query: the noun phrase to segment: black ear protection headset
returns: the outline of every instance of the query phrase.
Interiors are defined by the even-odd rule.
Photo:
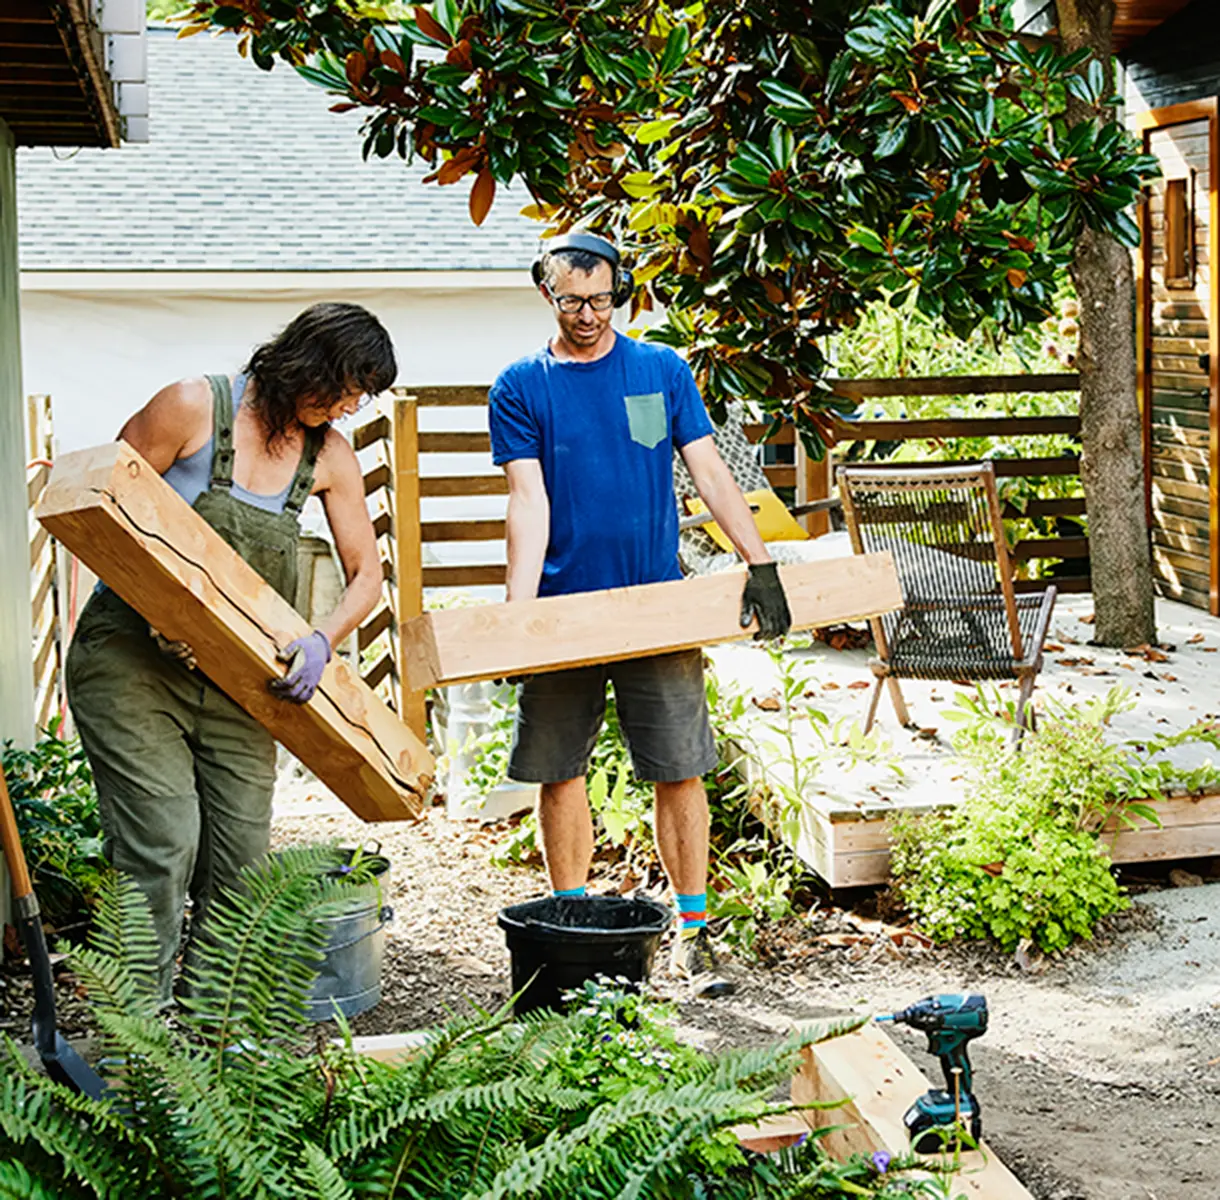
[[[609,263],[613,271],[613,302],[616,307],[622,307],[631,299],[634,289],[634,279],[631,271],[623,266],[617,248],[608,240],[597,235],[585,232],[572,232],[547,241],[542,255],[533,263],[531,270],[533,280],[536,286],[544,285],[542,262],[544,256],[567,250],[578,250],[593,254]]]

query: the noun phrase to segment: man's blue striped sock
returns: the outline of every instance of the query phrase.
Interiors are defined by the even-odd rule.
[[[695,894],[676,894],[680,918],[680,931],[683,936],[692,935],[707,925],[706,912],[706,892]]]
[[[559,898],[577,898],[586,896],[586,886],[579,886],[581,887],[570,889],[553,889],[553,896]]]

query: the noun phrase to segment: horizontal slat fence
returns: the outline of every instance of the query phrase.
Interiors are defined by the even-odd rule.
[[[503,559],[504,519],[481,511],[508,493],[505,477],[491,465],[486,416],[487,386],[463,385],[396,389],[395,409],[425,426],[416,432],[415,451],[424,468],[416,480],[419,501],[443,501],[452,510],[465,500],[482,515],[420,515],[418,506],[403,506],[401,495],[396,497],[399,547],[413,541],[423,549],[417,577],[401,579],[400,608],[421,611],[424,589],[503,585],[505,572]],[[1078,435],[1079,417],[1072,415],[1025,417],[991,416],[918,420],[839,421],[835,427],[838,440],[925,441],[974,436]],[[857,400],[895,396],[965,395],[974,396],[1078,391],[1078,376],[1071,374],[840,380],[832,382],[835,394]],[[791,460],[763,467],[773,488],[793,489],[797,504],[824,498],[832,491],[828,468],[806,458],[790,424],[779,429],[769,444],[792,447]],[[1077,458],[1035,456],[993,460],[1000,478],[1071,476],[1078,473]],[[1015,560],[1058,559],[1080,563],[1088,558],[1087,537],[1030,538],[1014,547]],[[1071,517],[1084,514],[1082,498],[1046,498],[1032,501],[1023,514],[1008,505],[1005,516]],[[389,478],[404,471],[405,441],[365,477],[370,490],[388,485]],[[447,465],[447,456],[484,456],[485,466]],[[1088,590],[1087,574],[1062,579],[1064,590]],[[747,436],[757,443],[768,428],[763,422],[746,425]],[[808,517],[814,533],[826,531],[825,513]],[[447,551],[462,562],[437,562]],[[458,421],[457,410],[467,410]]]
[[[991,416],[957,418],[851,420],[836,420],[835,433],[838,441],[916,441],[933,443],[950,438],[1080,435],[1079,415]],[[1047,393],[1079,392],[1079,378],[1076,374],[1056,373],[1035,375],[921,377],[898,379],[840,380],[833,383],[834,394],[853,399],[958,395],[967,396],[993,396],[1026,392]],[[1087,535],[1024,539],[1013,546],[1010,556],[1016,561],[1067,560],[1086,569],[1057,576],[1054,581],[1061,592],[1089,591]],[[998,479],[1077,476],[1080,468],[1077,456],[1031,456],[992,459]],[[1007,503],[1002,510],[1005,517],[1077,517],[1085,514],[1085,499],[1081,497],[1035,499],[1022,511]],[[1045,587],[1044,581],[1017,581],[1018,591]],[[933,452],[920,461],[938,461]]]

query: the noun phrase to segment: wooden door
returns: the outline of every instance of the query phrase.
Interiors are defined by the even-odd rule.
[[[1139,117],[1145,148],[1159,158],[1163,173],[1142,210],[1142,243],[1139,258],[1139,359],[1148,510],[1154,575],[1158,593],[1216,613],[1220,610],[1220,516],[1217,505],[1220,464],[1217,406],[1217,274],[1212,270],[1217,232],[1215,182],[1217,103],[1212,99],[1154,110]]]

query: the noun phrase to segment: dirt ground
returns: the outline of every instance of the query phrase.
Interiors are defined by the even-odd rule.
[[[984,948],[928,949],[871,917],[875,895],[840,895],[760,939],[760,961],[734,964],[740,985],[736,996],[718,1001],[689,1001],[661,967],[653,982],[678,1002],[685,1035],[710,1050],[775,1038],[799,1019],[839,1011],[884,1012],[936,991],[984,991],[991,1011],[990,1030],[970,1047],[988,1140],[1038,1200],[1213,1200],[1220,1185],[1220,861],[1183,864],[1214,882],[1172,888],[1164,874],[1131,878],[1137,894],[1132,910],[1109,920],[1094,941],[1063,956],[1018,965],[1012,958]],[[493,1006],[508,997],[509,960],[495,914],[505,905],[545,891],[538,869],[495,869],[488,856],[504,829],[448,820],[437,807],[419,825],[386,827],[376,831],[393,863],[390,897],[396,915],[388,933],[383,1001],[353,1022],[357,1034],[402,1031],[442,1019],[470,1001]],[[336,811],[312,814],[305,809],[276,819],[278,841],[361,840],[370,829]],[[900,1028],[894,1036],[934,1080],[939,1072],[921,1036]]]

